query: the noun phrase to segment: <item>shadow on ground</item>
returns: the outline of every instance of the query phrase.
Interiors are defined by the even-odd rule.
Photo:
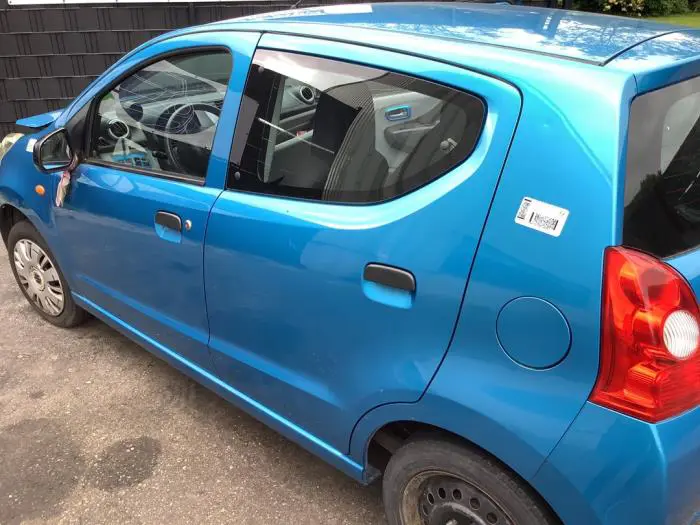
[[[30,310],[12,279],[6,254],[0,255],[0,525],[24,523],[133,524],[334,524],[363,525],[384,524],[378,485],[366,489],[234,407],[96,320],[76,330],[66,331],[49,326]]]

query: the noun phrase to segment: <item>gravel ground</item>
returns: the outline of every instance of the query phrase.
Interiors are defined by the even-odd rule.
[[[198,524],[383,524],[379,485],[365,488],[203,388],[97,320],[71,331],[54,328],[35,315],[14,283],[4,247],[0,246],[0,524]]]

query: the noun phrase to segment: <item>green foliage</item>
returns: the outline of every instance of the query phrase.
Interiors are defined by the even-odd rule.
[[[602,12],[607,13],[628,15],[629,16],[641,16],[645,9],[645,2],[662,2],[667,0],[602,0],[600,3],[602,7]]]
[[[579,0],[577,6],[579,9],[604,13],[628,16],[663,16],[683,13],[688,12],[689,8],[700,9],[700,0]]]
[[[683,13],[688,11],[689,7],[688,0],[643,0],[645,4],[644,14],[655,16],[660,16]]]

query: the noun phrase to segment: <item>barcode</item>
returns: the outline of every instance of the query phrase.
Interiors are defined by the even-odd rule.
[[[549,217],[535,212],[530,219],[530,223],[534,224],[543,229],[550,230],[555,230],[559,221],[555,218]]]
[[[531,203],[532,202],[528,199],[523,199],[522,203],[521,204],[516,217],[521,220],[525,219],[526,216]]]
[[[528,197],[524,197],[521,202],[514,221],[518,224],[555,237],[559,237],[567,220],[569,214],[569,210],[541,201]]]

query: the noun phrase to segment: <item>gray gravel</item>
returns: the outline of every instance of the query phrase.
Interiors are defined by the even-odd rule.
[[[0,524],[199,524],[384,524],[378,485],[365,488],[203,388],[97,320],[71,331],[54,328],[34,314],[13,281],[4,247],[0,245]]]

